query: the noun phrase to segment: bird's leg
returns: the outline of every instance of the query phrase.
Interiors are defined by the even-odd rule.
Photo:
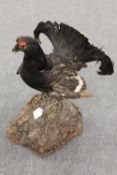
[[[56,102],[54,103],[53,103],[47,106],[46,108],[49,108],[59,103],[60,102]]]
[[[51,97],[55,97],[59,102],[59,100],[63,100],[64,99],[64,95],[61,95],[61,93],[56,93],[50,92],[49,95]]]
[[[51,99],[55,99],[52,101],[56,101],[51,104],[45,107],[45,108],[49,108],[57,104],[59,104],[59,103],[62,98],[63,97],[59,94],[55,94],[55,92],[53,95],[53,92],[44,93],[47,95],[45,96],[46,98],[49,97]]]
[[[42,99],[45,99],[49,97],[49,93],[47,92],[48,93],[45,92],[40,93],[42,94]]]

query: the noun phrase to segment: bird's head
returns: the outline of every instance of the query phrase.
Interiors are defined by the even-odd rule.
[[[16,52],[21,51],[25,53],[30,53],[35,51],[38,50],[39,46],[40,48],[38,41],[35,39],[31,37],[27,36],[20,36],[22,37],[18,37],[16,40],[16,44],[12,50],[12,51]]]

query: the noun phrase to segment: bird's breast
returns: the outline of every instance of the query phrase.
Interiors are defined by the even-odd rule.
[[[46,82],[46,80],[42,73],[38,71],[39,72],[34,72],[29,69],[23,68],[20,74],[21,77],[26,84],[32,88],[37,90],[47,92],[47,91],[51,91],[51,88],[48,82],[47,80]]]

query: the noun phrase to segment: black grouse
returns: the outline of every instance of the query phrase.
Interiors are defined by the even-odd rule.
[[[51,92],[56,92],[60,96],[66,98],[76,98],[85,96],[89,96],[91,95],[89,91],[87,90],[84,79],[79,75],[77,71],[72,68],[70,64],[62,64],[54,65],[50,64],[50,60],[48,63],[48,60],[44,54],[37,40],[30,37],[24,36],[20,36],[16,41],[17,43],[13,49],[13,51],[17,52],[18,51],[22,51],[24,52],[24,56],[22,64],[20,66],[17,71],[17,74],[19,74],[26,84],[35,89],[44,92],[48,93]]]
[[[36,39],[34,39],[31,37],[24,36],[17,38],[16,42],[17,42],[16,46],[14,47],[13,51],[24,51],[24,56],[23,61],[16,74],[20,74],[25,83],[31,87],[37,90],[48,93],[51,92],[55,92],[61,96],[68,98],[75,98],[83,96],[91,95],[86,88],[85,80],[77,73],[82,67],[86,67],[86,63],[90,61],[101,61],[100,71],[99,74],[107,75],[113,73],[113,65],[109,57],[103,52],[97,48],[91,45],[88,41],[84,36],[74,29],[62,23],[59,26],[57,23],[45,22],[47,23],[40,22],[34,32]],[[39,44],[39,40],[36,40],[41,32],[45,33],[51,41],[54,47],[54,52],[48,55],[45,55],[42,49]]]

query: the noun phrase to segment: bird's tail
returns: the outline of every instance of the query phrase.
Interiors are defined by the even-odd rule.
[[[103,75],[109,75],[113,74],[114,70],[113,67],[113,63],[109,57],[105,55],[105,57],[100,60],[101,62],[99,69],[101,71],[98,71],[98,74]]]
[[[59,24],[55,22],[53,23],[49,21],[45,22],[40,22],[37,26],[34,31],[34,35],[36,39],[39,37],[40,33],[43,33],[49,38],[53,45],[54,49],[54,53],[55,53],[65,56],[72,58],[76,57],[76,61],[83,63],[86,63],[94,61],[100,62],[101,64],[100,63],[98,74],[103,75],[110,75],[114,72],[113,65],[113,64],[110,58],[101,50],[89,43],[88,39],[82,34],[78,31],[71,27],[63,23]]]
[[[113,74],[114,70],[113,62],[111,61],[110,57],[105,54],[102,50],[97,48],[98,47],[92,46],[86,54],[85,56],[84,54],[84,57],[83,62],[86,63],[94,61],[100,62],[99,71],[97,73],[101,75],[109,75]]]

